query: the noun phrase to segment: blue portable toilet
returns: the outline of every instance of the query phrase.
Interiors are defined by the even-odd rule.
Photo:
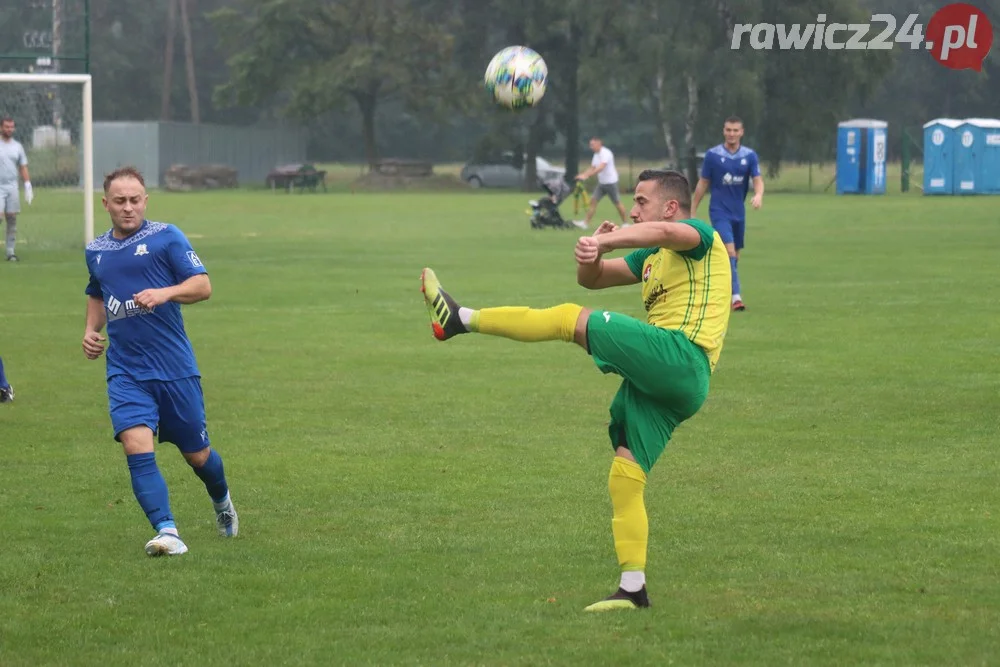
[[[956,194],[1000,194],[1000,119],[969,118],[964,120],[955,130],[956,136],[954,177]]]
[[[887,122],[873,119],[853,119],[838,123],[837,164],[836,178],[837,194],[884,194],[886,189],[886,162]]]
[[[954,187],[956,128],[963,123],[959,119],[939,118],[924,123],[923,150],[923,191],[924,195],[937,194],[954,194]]]

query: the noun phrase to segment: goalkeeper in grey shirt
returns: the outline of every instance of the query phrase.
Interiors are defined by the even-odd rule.
[[[21,210],[18,192],[18,174],[24,182],[25,201],[30,205],[34,197],[27,166],[27,157],[22,145],[13,138],[15,123],[11,117],[3,117],[0,121],[0,208],[6,217],[6,261],[18,261],[15,253],[17,213]]]

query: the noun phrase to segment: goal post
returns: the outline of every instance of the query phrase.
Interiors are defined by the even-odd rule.
[[[10,116],[15,121],[16,137],[23,145],[28,156],[28,170],[37,196],[46,197],[48,189],[83,191],[83,207],[84,245],[94,239],[94,180],[92,80],[91,74],[27,73],[0,73],[0,115]],[[22,203],[22,212],[29,213],[30,209]]]

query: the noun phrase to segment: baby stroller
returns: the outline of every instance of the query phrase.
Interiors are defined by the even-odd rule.
[[[549,195],[537,200],[529,200],[530,210],[530,223],[532,228],[537,229],[549,227],[564,229],[582,228],[583,223],[575,221],[566,221],[560,213],[559,206],[575,190],[562,178],[558,177],[542,182],[542,188]]]

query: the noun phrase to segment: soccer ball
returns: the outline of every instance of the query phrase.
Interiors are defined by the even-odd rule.
[[[541,100],[546,90],[548,73],[545,61],[536,51],[524,46],[511,46],[503,49],[494,56],[487,67],[484,78],[486,90],[496,104],[505,108],[516,110],[534,106]]]

